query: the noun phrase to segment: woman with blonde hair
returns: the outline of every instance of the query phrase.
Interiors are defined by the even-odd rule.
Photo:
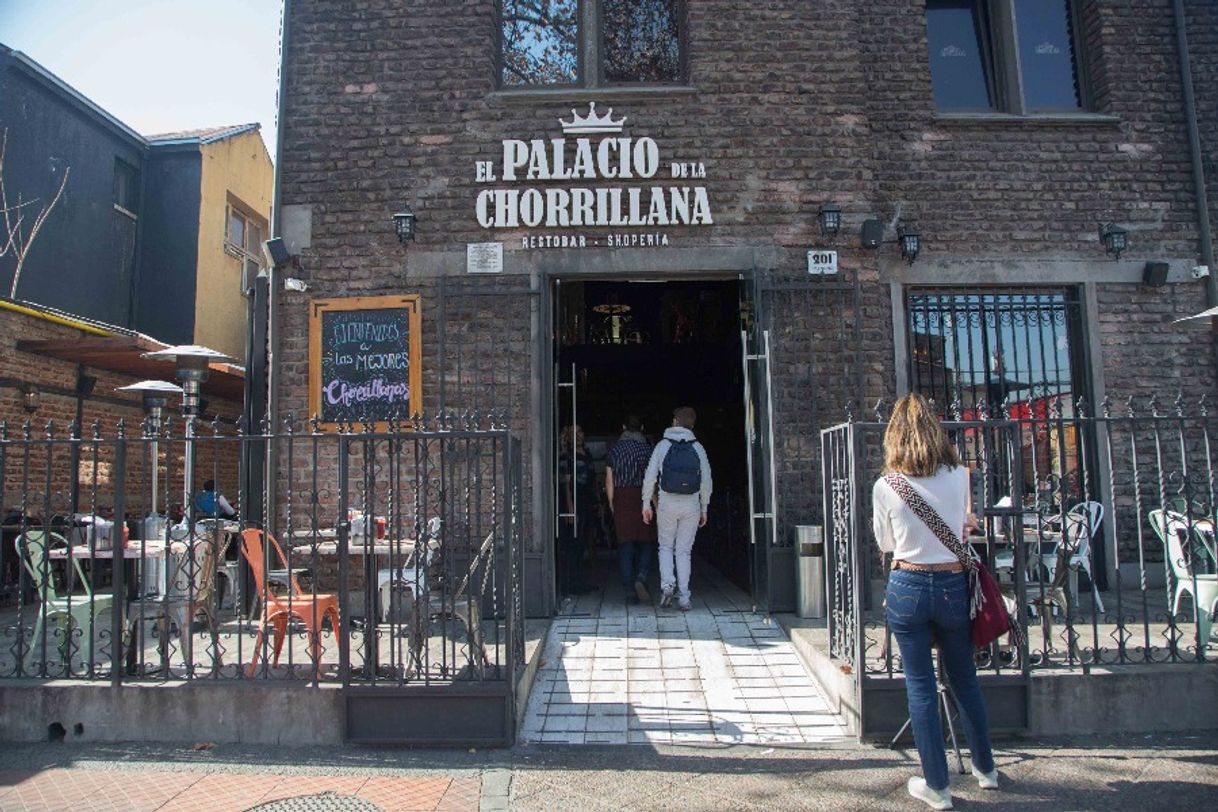
[[[884,474],[873,487],[873,529],[881,550],[894,556],[885,597],[886,621],[899,646],[906,683],[908,707],[923,776],[909,778],[908,793],[939,811],[953,808],[941,725],[932,646],[938,646],[940,659],[960,712],[971,751],[972,771],[982,789],[996,789],[998,777],[992,755],[986,710],[973,659],[968,576],[961,560],[931,527],[955,535],[955,548],[961,548],[973,519],[969,513],[969,475],[927,400],[918,394],[909,394],[897,401],[884,436]]]

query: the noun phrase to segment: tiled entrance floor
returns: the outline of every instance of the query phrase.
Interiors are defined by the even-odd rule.
[[[730,745],[735,744],[808,745],[846,740],[845,732],[779,626],[748,610],[748,597],[712,570],[696,563],[692,612],[626,605],[618,589],[611,588],[568,602],[550,628],[522,730],[522,740],[541,743]]]

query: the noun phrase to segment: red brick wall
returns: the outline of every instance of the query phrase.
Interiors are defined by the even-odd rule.
[[[0,308],[0,377],[40,387],[40,406],[30,422],[29,436],[36,442],[25,443],[27,415],[19,388],[0,387],[0,420],[5,422],[8,442],[3,445],[3,509],[23,506],[31,515],[68,512],[72,473],[68,439],[76,411],[75,391],[77,370],[75,363],[17,351],[17,340],[63,340],[94,338],[81,330]],[[119,422],[123,421],[125,438],[140,438],[144,417],[140,398],[116,391],[117,387],[135,383],[137,379],[86,366],[84,373],[97,379],[92,394],[84,400],[78,511],[85,512],[113,506],[116,474],[115,443]],[[203,480],[214,477],[230,499],[236,500],[238,451],[235,444],[201,441],[196,456],[196,491]],[[131,515],[141,515],[149,509],[151,498],[151,460],[149,444],[140,441],[127,443],[126,503]],[[164,511],[167,491],[169,502],[182,502],[182,444],[180,420],[173,420],[167,431],[172,438],[158,444],[161,467],[158,504]],[[208,410],[231,421],[240,415],[240,405],[210,397]],[[210,425],[204,425],[200,433],[207,438],[213,433]],[[101,442],[93,443],[95,422]],[[224,423],[220,431],[231,435],[231,427]],[[57,439],[53,444],[43,442],[49,435]],[[174,398],[168,411],[172,413],[178,404]]]
[[[891,228],[901,219],[921,226],[925,263],[983,259],[1012,269],[1003,283],[1018,285],[1035,262],[1066,266],[1098,284],[1100,360],[1110,395],[1184,390],[1189,399],[1215,391],[1214,367],[1204,338],[1172,328],[1169,321],[1205,306],[1203,286],[1190,282],[1152,290],[1120,280],[1096,237],[1099,222],[1117,221],[1130,229],[1129,261],[1196,259],[1198,234],[1185,135],[1170,0],[1084,1],[1082,12],[1095,113],[1090,120],[947,121],[933,109],[923,5],[919,0],[833,0],[829,2],[699,0],[687,4],[691,92],[619,95],[597,101],[629,117],[626,133],[656,137],[665,160],[705,160],[715,226],[667,229],[675,247],[753,246],[771,252],[776,277],[801,278],[806,249],[817,244],[816,205],[829,197],[845,206],[846,226],[836,245],[842,268],[861,274],[862,308],[818,310],[815,301],[789,317],[806,326],[776,336],[777,423],[797,426],[815,455],[815,430],[801,414],[816,397],[840,417],[852,357],[827,337],[816,346],[822,378],[806,379],[807,334],[832,319],[861,317],[863,396],[868,405],[895,392],[893,328],[888,282],[911,278],[890,243],[877,252],[857,249],[859,222],[874,214]],[[300,259],[313,296],[419,291],[423,295],[425,398],[432,409],[442,379],[455,394],[447,406],[472,409],[485,403],[488,381],[507,389],[517,432],[532,443],[528,322],[521,314],[471,314],[450,321],[446,337],[452,347],[471,340],[472,331],[491,328],[499,338],[488,367],[438,368],[437,281],[418,275],[414,256],[497,239],[518,250],[520,233],[481,230],[475,219],[475,160],[500,160],[501,139],[557,137],[557,119],[592,96],[521,100],[494,93],[495,12],[490,0],[426,3],[419,0],[318,0],[293,6],[287,58],[281,175],[282,202],[312,206],[312,245]],[[1212,178],[1218,81],[1215,6],[1207,0],[1189,0],[1194,50]],[[282,411],[300,414],[306,409],[307,357],[305,295],[288,294],[283,310]],[[405,249],[396,242],[389,217],[405,200],[419,214],[417,241]]]

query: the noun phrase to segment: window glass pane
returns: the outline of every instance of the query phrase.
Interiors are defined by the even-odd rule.
[[[601,0],[604,79],[608,82],[675,82],[681,80],[680,39],[677,0]]]
[[[245,250],[253,256],[260,256],[260,250],[262,239],[261,227],[257,224],[251,221],[248,225],[245,247]]]
[[[927,0],[927,22],[930,63],[935,104],[940,109],[991,109],[993,105],[989,87],[985,24],[977,0]]]
[[[230,208],[230,212],[228,232],[228,242],[237,247],[243,247],[245,243],[245,220],[238,212]]]
[[[578,0],[502,0],[502,66],[501,81],[504,86],[572,84],[578,80]]]
[[[1025,105],[1028,110],[1078,109],[1080,105],[1073,41],[1072,21],[1067,0],[1015,0],[1016,26]]]
[[[114,203],[126,210],[133,213],[137,212],[138,204],[139,173],[136,168],[120,159],[115,160],[113,191]]]

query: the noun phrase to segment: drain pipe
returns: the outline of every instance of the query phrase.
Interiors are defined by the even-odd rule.
[[[1205,178],[1196,112],[1195,99],[1187,34],[1184,0],[1173,0],[1173,10],[1176,28],[1178,54],[1180,65],[1184,111],[1195,190],[1195,204],[1197,208],[1201,255],[1203,263],[1209,267],[1210,273],[1206,279],[1207,307],[1218,307],[1218,266],[1215,261]]]
[[[289,32],[292,0],[283,0],[282,8],[277,121],[271,227],[273,236],[281,236],[282,222],[281,209],[282,187],[282,168],[286,102],[285,96],[289,46]],[[267,408],[268,424],[273,436],[278,424],[280,377],[280,333],[279,302],[282,292],[279,269],[272,268],[268,271],[267,382]],[[277,474],[278,454],[277,445],[272,441],[267,443],[265,462],[266,468],[264,481],[266,500],[263,507],[267,527],[273,530],[276,516]]]

